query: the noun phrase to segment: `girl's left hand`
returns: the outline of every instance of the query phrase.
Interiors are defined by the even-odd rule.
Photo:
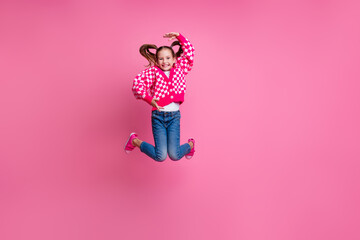
[[[164,37],[165,38],[169,38],[169,41],[175,39],[178,35],[179,37],[179,33],[175,32],[172,32],[164,34],[163,38]]]

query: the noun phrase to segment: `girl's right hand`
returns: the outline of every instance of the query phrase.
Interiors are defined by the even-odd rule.
[[[151,102],[151,105],[156,108],[159,110],[157,111],[162,111],[159,109],[165,109],[162,107],[158,106],[157,101],[160,101],[158,99],[154,98],[153,98]]]

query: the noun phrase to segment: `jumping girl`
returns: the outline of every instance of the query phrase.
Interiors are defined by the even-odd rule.
[[[164,38],[169,38],[169,41],[177,38],[178,41],[173,42],[170,46],[162,46],[158,48],[154,45],[150,44],[145,44],[141,46],[139,50],[141,55],[147,59],[149,63],[148,67],[135,77],[132,88],[134,96],[138,99],[142,99],[152,106],[152,114],[151,118],[152,124],[152,128],[155,146],[139,139],[136,133],[131,133],[124,147],[126,153],[129,153],[137,147],[144,153],[156,161],[161,162],[165,160],[168,154],[171,160],[178,160],[185,156],[188,160],[194,155],[195,149],[195,140],[191,137],[186,144],[180,145],[180,120],[181,116],[179,108],[184,101],[184,97],[186,89],[186,82],[185,77],[193,66],[194,52],[194,48],[187,38],[176,32],[165,33]],[[179,44],[179,50],[175,53],[172,47]],[[149,49],[156,49],[156,54],[152,53]]]

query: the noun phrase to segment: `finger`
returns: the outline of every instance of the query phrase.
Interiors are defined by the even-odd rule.
[[[165,108],[160,106],[156,103],[155,103],[157,108],[159,109],[163,109]]]

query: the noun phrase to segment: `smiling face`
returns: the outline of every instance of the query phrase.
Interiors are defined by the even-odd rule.
[[[170,70],[175,62],[175,57],[173,57],[171,50],[167,49],[163,49],[159,51],[157,57],[157,63],[160,68],[164,71],[166,71]]]

